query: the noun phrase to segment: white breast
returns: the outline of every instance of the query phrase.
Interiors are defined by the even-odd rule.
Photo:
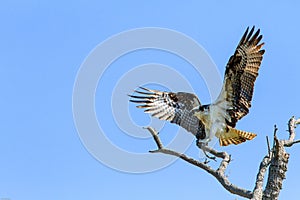
[[[226,123],[225,119],[229,117],[226,111],[227,107],[226,102],[224,102],[222,103],[216,104],[212,104],[210,107],[210,115],[209,113],[210,118],[210,122],[209,127],[206,127],[210,130],[206,130],[209,136],[207,136],[211,139],[215,136],[217,136],[225,131],[226,127]]]

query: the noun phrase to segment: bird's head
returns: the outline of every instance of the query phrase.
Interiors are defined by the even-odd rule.
[[[199,112],[202,112],[204,114],[209,114],[210,108],[210,106],[208,105],[201,105],[203,106],[199,106]]]

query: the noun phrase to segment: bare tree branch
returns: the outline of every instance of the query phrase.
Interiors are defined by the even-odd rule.
[[[268,152],[269,157],[271,154],[271,150],[268,136],[266,136],[267,143],[268,151]]]
[[[157,133],[153,128],[149,127],[145,128],[152,134],[153,138],[155,141],[158,148],[157,150],[153,150],[148,152],[155,153],[162,153],[178,157],[191,164],[203,169],[204,170],[215,177],[222,185],[225,189],[232,193],[249,199],[250,198],[252,197],[252,192],[248,190],[244,189],[232,184],[225,175],[225,171],[230,161],[230,155],[225,152],[218,152],[215,150],[209,147],[202,144],[196,144],[201,147],[202,150],[206,151],[219,158],[222,158],[219,168],[215,170],[206,164],[207,163],[200,162],[181,153],[168,149],[164,148],[160,139]]]
[[[282,188],[282,184],[284,179],[285,179],[285,174],[287,170],[289,155],[285,150],[284,145],[284,141],[282,140],[278,140],[275,136],[275,145],[273,148],[273,154],[270,165],[269,170],[269,174],[266,187],[263,195],[263,199],[268,200],[277,200],[279,196],[279,194]]]
[[[147,127],[144,129],[146,129],[150,132],[154,139],[158,148],[158,149],[162,149],[163,147],[163,145],[159,137],[157,132],[151,127]]]
[[[282,187],[283,180],[285,179],[285,174],[287,170],[288,163],[290,155],[286,152],[284,147],[290,147],[294,144],[299,143],[299,140],[295,141],[294,140],[296,135],[295,130],[296,126],[300,123],[300,119],[296,120],[294,116],[289,120],[288,125],[289,138],[286,140],[281,140],[277,139],[276,134],[274,134],[274,143],[272,151],[272,156],[269,169],[269,174],[266,187],[263,193],[263,198],[261,199],[268,200],[277,200]]]
[[[289,147],[293,146],[292,145],[300,142],[299,140],[295,141],[294,140],[296,135],[295,130],[296,127],[299,123],[300,125],[300,118],[296,120],[294,116],[291,116],[293,117],[289,120],[288,125],[289,139],[284,141],[283,140],[284,146]]]
[[[270,165],[271,159],[272,154],[268,137],[267,135],[266,137],[268,152],[268,154],[264,157],[260,164],[258,173],[256,179],[255,186],[253,191],[253,195],[252,199],[254,200],[258,199],[262,199],[263,195],[263,184],[265,176],[266,171],[269,165]],[[277,128],[275,124],[274,129],[274,136],[275,136],[278,129]]]
[[[265,175],[267,168],[270,164],[271,159],[270,154],[266,156],[265,156],[260,164],[259,171],[257,175],[256,181],[255,183],[255,187],[253,191],[253,195],[252,199],[255,200],[262,199],[263,193],[263,183]]]
[[[176,152],[176,151],[164,148],[164,147],[157,133],[153,128],[149,127],[146,128],[152,135],[158,149],[150,151],[152,153],[162,153],[178,157],[187,162],[204,170],[215,177],[222,186],[228,191],[233,194],[239,195],[239,196],[254,200],[277,200],[282,187],[282,183],[285,177],[289,158],[289,154],[285,152],[285,147],[290,147],[297,143],[300,143],[300,140],[295,140],[296,135],[295,130],[296,126],[300,123],[300,118],[296,120],[293,116],[288,123],[289,138],[286,140],[279,140],[276,135],[278,128],[274,125],[274,140],[272,149],[271,150],[269,140],[267,136],[268,153],[263,159],[260,164],[256,179],[255,185],[253,192],[239,187],[231,183],[226,176],[225,172],[231,160],[231,156],[226,152],[219,152],[203,143],[197,141],[197,147],[204,151],[204,152],[207,157],[215,160],[217,158],[221,159],[220,165],[216,170],[209,166],[207,162],[200,162],[182,153]],[[264,180],[267,169],[269,169],[268,179],[265,189],[263,187]],[[211,154],[215,157],[208,156],[207,153]]]

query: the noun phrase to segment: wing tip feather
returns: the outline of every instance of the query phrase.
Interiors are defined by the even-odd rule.
[[[251,29],[250,28],[249,26],[247,27],[245,32],[242,37],[238,45],[239,46],[243,44],[252,44],[256,45],[260,42],[263,37],[264,36],[260,34],[260,28],[257,29],[255,33],[254,34],[255,29],[255,25],[253,25]],[[248,30],[250,29],[250,31]]]

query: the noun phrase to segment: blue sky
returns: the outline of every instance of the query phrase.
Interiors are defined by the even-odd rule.
[[[215,179],[203,171],[180,160],[165,168],[154,172],[136,174],[120,172],[101,163],[88,152],[81,141],[76,129],[72,112],[72,99],[73,89],[77,74],[83,61],[97,45],[114,35],[134,28],[155,27],[167,28],[183,33],[198,42],[209,54],[222,75],[229,57],[233,52],[246,27],[254,25],[260,28],[264,38],[266,52],[255,88],[254,98],[250,114],[238,123],[238,128],[258,133],[257,137],[252,141],[239,146],[226,147],[225,150],[232,154],[233,160],[227,171],[230,180],[235,184],[252,190],[259,163],[267,151],[265,136],[273,134],[273,125],[277,124],[279,128],[278,136],[282,138],[286,136],[287,121],[293,115],[300,116],[299,102],[300,98],[298,91],[300,67],[299,58],[300,47],[299,10],[300,6],[297,1],[273,2],[250,1],[251,3],[236,1],[223,2],[211,1],[207,2],[191,1],[183,3],[177,3],[173,1],[106,1],[77,1],[69,2],[53,1],[49,2],[31,1],[6,1],[0,5],[0,40],[1,47],[0,88],[2,92],[0,125],[0,198],[9,198],[13,200],[57,199],[191,199],[204,197],[208,199],[236,199],[234,195],[229,194]],[[210,98],[202,79],[194,76],[188,63],[172,54],[151,50],[131,53],[114,62],[104,75],[101,83],[107,85],[103,91],[99,85],[95,95],[95,105],[97,116],[108,138],[119,147],[131,152],[145,153],[155,147],[151,139],[142,139],[128,136],[121,131],[113,120],[110,107],[112,91],[120,77],[136,66],[148,63],[159,63],[167,65],[181,73],[189,80],[202,102],[209,103]],[[281,199],[296,199],[299,176],[299,159],[300,147],[296,146],[287,150],[291,155],[287,175],[281,195]],[[161,132],[162,139],[167,143],[177,135],[173,130],[178,131],[175,126],[167,124]],[[150,120],[140,111],[136,111],[129,106],[133,118],[141,125]],[[192,144],[186,153],[197,158],[198,150]],[[118,162],[127,162],[125,158]]]

